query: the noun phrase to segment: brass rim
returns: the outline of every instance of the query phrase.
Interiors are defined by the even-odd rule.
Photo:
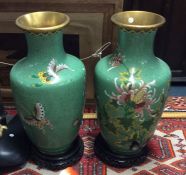
[[[120,12],[113,15],[112,14],[111,21],[120,27],[126,29],[126,30],[145,31],[156,29],[163,25],[166,21],[164,17],[158,14],[150,12],[144,11],[123,11],[125,12]]]
[[[61,29],[65,26],[70,22],[70,18],[66,14],[57,12],[47,11],[44,11],[40,12],[36,12],[25,14],[21,16],[16,19],[16,25],[20,28],[27,31],[37,33],[42,33],[53,32]]]

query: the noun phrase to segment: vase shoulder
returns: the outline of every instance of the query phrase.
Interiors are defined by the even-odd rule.
[[[139,75],[142,80],[144,81],[148,81],[147,82],[152,80],[163,81],[170,81],[171,76],[171,72],[169,67],[166,62],[165,62],[159,58],[153,56],[151,60],[146,61],[145,59],[140,63],[134,63],[136,62],[131,63],[124,59],[122,60],[113,60],[113,55],[111,54],[101,59],[96,66],[96,70],[95,73],[96,73],[98,77],[109,80],[111,80],[111,81],[117,77],[121,74],[124,74],[128,72],[128,74],[132,73],[132,72],[138,76],[136,80],[139,80]]]
[[[85,76],[85,69],[83,63],[77,58],[76,57],[66,53],[65,57],[61,58],[60,57],[48,59],[46,60],[43,58],[38,59],[33,61],[32,58],[28,58],[26,57],[16,63],[12,69],[11,72],[10,76],[12,80],[13,81],[21,85],[25,85],[28,87],[35,87],[39,86],[40,87],[44,87],[59,84],[57,85],[64,84],[62,85],[67,84],[71,81],[76,80],[84,76]]]

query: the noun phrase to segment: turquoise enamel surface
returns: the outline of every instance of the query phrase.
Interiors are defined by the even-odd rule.
[[[62,43],[62,31],[55,31],[57,32],[41,33],[26,33],[26,37],[28,46],[28,52],[27,56],[16,63],[13,67],[10,75],[11,81],[11,85],[13,92],[17,109],[27,134],[32,142],[41,152],[49,154],[58,154],[66,151],[77,136],[82,118],[83,112],[85,93],[85,69],[83,64],[77,57],[65,53]]]
[[[95,85],[97,105],[97,113],[102,135],[105,140],[113,152],[126,155],[130,155],[138,153],[147,143],[154,133],[157,123],[161,116],[167,95],[171,77],[171,73],[167,64],[163,61],[155,56],[153,52],[153,46],[156,30],[146,31],[127,31],[121,28],[119,31],[118,45],[114,53],[103,58],[97,63],[95,71]]]

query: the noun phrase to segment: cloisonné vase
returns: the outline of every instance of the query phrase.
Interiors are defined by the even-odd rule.
[[[166,63],[154,55],[153,48],[154,38],[157,30],[165,21],[164,17],[154,13],[142,11],[127,11],[114,14],[111,19],[119,28],[118,34],[118,44],[116,50],[111,54],[103,58],[97,63],[95,71],[95,85],[97,105],[97,115],[101,130],[100,134],[97,138],[95,144],[95,151],[98,157],[109,165],[117,167],[123,167],[138,164],[144,161],[148,150],[146,146],[149,139],[153,136],[157,123],[161,116],[167,96],[171,77],[170,69]]]
[[[65,53],[62,42],[62,28],[68,24],[70,20],[68,16],[62,13],[45,11],[46,12],[35,12],[23,15],[16,19],[16,25],[20,28],[25,31],[28,48],[27,56],[16,63],[13,67],[10,75],[11,81],[11,85],[17,109],[27,134],[33,144],[33,158],[37,163],[50,169],[64,168],[69,165],[76,162],[81,158],[83,151],[83,145],[81,140],[78,135],[80,124],[82,119],[85,93],[85,69],[83,63],[74,56]]]

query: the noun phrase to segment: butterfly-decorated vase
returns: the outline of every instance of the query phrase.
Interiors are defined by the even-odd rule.
[[[44,12],[35,12],[23,15],[16,19],[16,23],[18,27],[25,31],[28,48],[27,56],[16,63],[13,67],[10,75],[12,88],[17,110],[20,116],[27,134],[33,144],[33,149],[40,164],[46,164],[50,168],[69,166],[68,162],[62,162],[68,158],[73,162],[82,157],[83,145],[78,136],[78,133],[82,118],[83,112],[85,92],[85,69],[83,63],[76,57],[66,53],[64,50],[62,40],[62,28],[68,24],[70,20],[66,14],[55,12],[46,11]],[[74,156],[78,156],[75,159]]]
[[[111,54],[103,58],[97,63],[95,71],[95,86],[97,106],[97,115],[101,130],[101,134],[97,137],[95,145],[95,150],[98,157],[111,166],[122,167],[134,165],[144,161],[148,150],[146,146],[149,139],[153,136],[157,123],[161,116],[167,96],[171,77],[171,73],[167,64],[163,61],[155,56],[153,50],[153,45],[156,32],[158,28],[164,24],[165,20],[162,16],[154,13],[142,11],[127,11],[114,14],[111,18],[112,22],[118,26],[118,44],[116,50]]]

